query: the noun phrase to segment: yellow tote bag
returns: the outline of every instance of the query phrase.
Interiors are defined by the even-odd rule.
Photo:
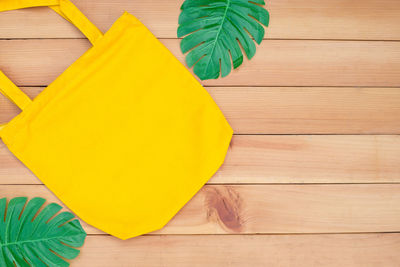
[[[125,12],[104,35],[68,0],[1,0],[0,11],[36,6],[49,6],[81,30],[94,45],[32,101],[0,71],[0,91],[21,108],[22,112],[8,123],[0,127],[0,136],[9,149],[59,198],[74,212],[89,224],[122,239],[126,239],[162,228],[192,197],[218,169],[223,162],[232,136],[232,130],[220,110],[207,92],[177,59],[156,39],[146,27],[133,16]]]

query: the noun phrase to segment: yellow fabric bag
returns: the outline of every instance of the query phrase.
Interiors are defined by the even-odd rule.
[[[49,6],[81,30],[94,45],[32,101],[0,71],[0,91],[21,108],[22,112],[8,123],[0,127],[0,136],[9,149],[63,202],[84,221],[123,240],[162,228],[192,197],[218,169],[224,160],[233,132],[220,110],[207,92],[178,60],[156,39],[146,27],[133,16],[125,12],[104,35],[68,0],[1,0],[0,11],[37,6]]]

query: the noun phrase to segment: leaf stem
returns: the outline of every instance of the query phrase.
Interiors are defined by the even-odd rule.
[[[0,244],[0,248],[3,247],[5,247],[13,245],[17,245],[25,243],[32,243],[48,241],[49,240],[60,239],[64,236],[54,236],[56,237],[44,238],[32,240],[28,240],[12,242],[7,243],[3,244]],[[72,235],[68,237],[75,236],[85,235],[84,233],[80,233],[81,234]]]
[[[223,17],[222,22],[218,30],[215,38],[213,44],[212,49],[210,55],[211,58],[213,54],[221,31],[226,19],[226,15],[231,4],[231,0],[227,0],[227,2]],[[206,69],[207,71],[210,61],[211,61],[210,59],[207,63],[205,70]]]

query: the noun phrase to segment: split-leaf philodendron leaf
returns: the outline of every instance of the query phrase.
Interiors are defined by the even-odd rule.
[[[62,212],[56,215],[60,211],[62,207],[55,203],[51,203],[38,212],[45,202],[44,198],[33,198],[27,203],[27,197],[18,197],[10,200],[8,206],[6,198],[0,199],[0,266],[37,266],[41,267],[54,266],[69,266],[68,262],[61,258],[70,259],[74,258],[79,254],[79,250],[74,248],[83,245],[86,235],[77,219],[71,220],[75,216],[69,212]]]
[[[256,51],[256,47],[252,38],[259,44],[262,42],[265,32],[262,24],[268,27],[269,19],[269,12],[261,5],[265,5],[264,0],[186,0],[181,7],[182,11],[179,18],[178,38],[187,35],[181,42],[181,49],[184,54],[190,50],[185,60],[190,68],[194,65],[194,73],[202,80],[211,79],[215,79],[220,76],[225,77],[231,72],[232,66],[236,68],[242,64],[243,59],[242,47],[249,60],[253,57]]]

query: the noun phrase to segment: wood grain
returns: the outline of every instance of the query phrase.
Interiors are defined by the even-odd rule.
[[[268,40],[260,46],[257,53],[251,62],[247,60],[229,76],[221,79],[204,81],[203,85],[236,86],[374,86],[378,87],[385,86],[400,87],[400,42],[316,41],[307,41]],[[18,85],[32,86],[49,84],[90,47],[88,40],[78,39],[42,39],[40,40],[0,40],[0,68]],[[169,39],[160,40],[182,62],[184,58],[179,48],[179,40]]]
[[[267,8],[271,14],[271,22],[266,34],[266,38],[291,39],[345,39],[378,40],[400,40],[400,16],[400,3],[396,0],[354,0],[350,1],[336,0],[323,1],[315,0],[285,0],[277,1],[267,0]],[[179,8],[183,1],[174,1],[154,0],[150,1],[128,0],[119,0],[111,2],[107,0],[75,0],[74,2],[104,33],[120,15],[125,10],[138,17],[157,37],[166,38],[176,38],[176,31],[178,24]],[[24,10],[5,12],[0,15],[0,38],[81,38],[82,36],[76,29],[53,12],[44,7]]]
[[[187,236],[143,236],[122,242],[114,238],[105,236],[88,236],[80,255],[73,261],[71,266],[154,266],[213,266],[217,267],[224,266],[289,266],[308,267],[312,266],[337,267],[348,267],[361,266],[365,267],[396,266],[400,261],[400,234],[364,234],[350,235],[345,234],[341,235],[278,235],[268,236],[262,235],[250,236],[246,235],[208,236],[195,235]]]
[[[336,135],[326,136],[257,136],[234,136],[224,164],[209,182],[211,184],[286,183],[381,183],[400,182],[400,136],[369,136],[365,135],[343,136]],[[18,160],[8,150],[0,141],[0,184],[40,184],[41,182]]]
[[[377,134],[400,134],[400,88],[323,88],[301,87],[286,88],[278,87],[209,87],[206,88],[223,112],[237,134]],[[20,112],[18,108],[6,98],[0,95],[0,123],[9,121]],[[43,88],[37,87],[25,87],[21,89],[32,98],[41,92]]]
[[[235,185],[231,186],[213,185],[206,186],[162,229],[152,234],[232,234],[309,233],[343,233],[366,232],[400,232],[400,184],[391,184],[389,185],[246,185]],[[29,197],[40,196],[52,202],[59,202],[47,188],[42,185],[0,185],[0,196],[5,197],[27,196]],[[100,233],[98,230],[83,223],[84,228],[91,234]]]

